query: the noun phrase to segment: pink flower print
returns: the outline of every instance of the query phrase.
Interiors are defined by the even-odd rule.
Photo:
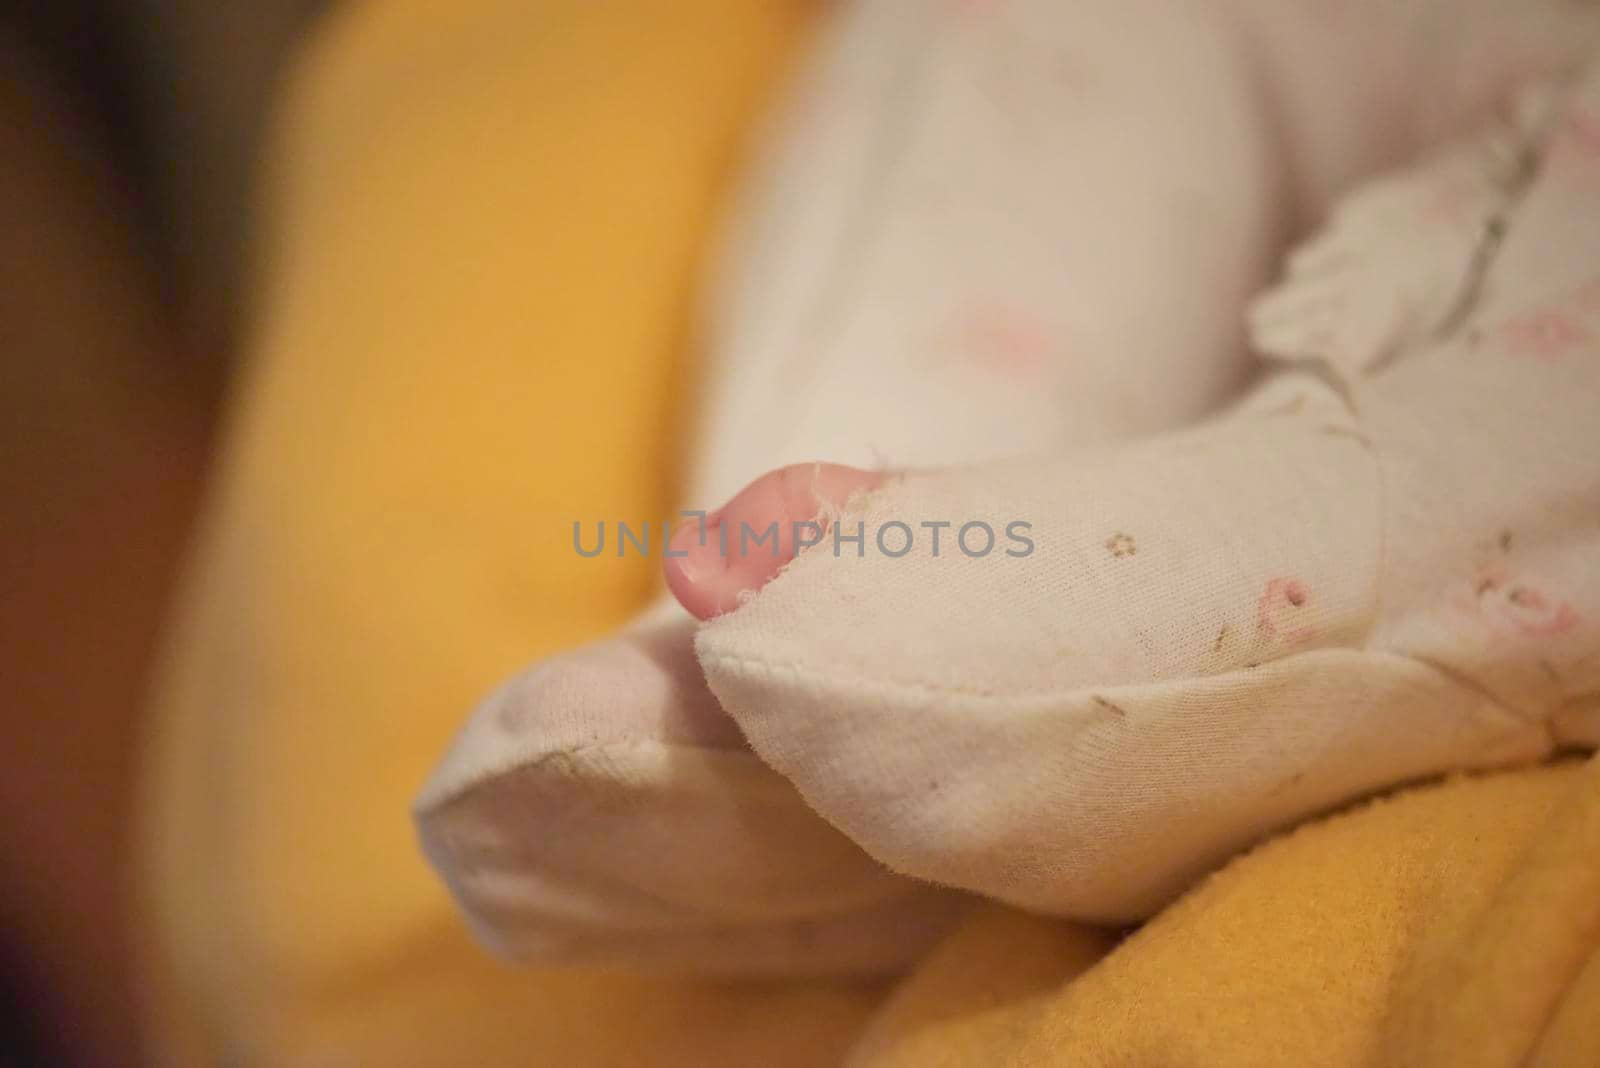
[[[1515,356],[1548,362],[1593,345],[1595,341],[1593,333],[1583,324],[1562,310],[1546,308],[1524,314],[1505,323],[1499,331],[1502,339]]]
[[[1600,160],[1600,114],[1589,108],[1579,108],[1573,110],[1567,117],[1560,130],[1553,148],[1553,154],[1573,162],[1592,162]]]
[[[1569,602],[1555,600],[1533,587],[1508,580],[1500,570],[1494,569],[1480,577],[1476,588],[1478,610],[1498,627],[1527,638],[1549,638],[1567,633],[1578,625],[1581,616]]]
[[[966,356],[977,365],[993,372],[1019,378],[1036,378],[1046,370],[1053,347],[1052,339],[1048,330],[1024,314],[990,306],[978,309],[961,324],[958,334],[959,345]]]
[[[1310,593],[1304,583],[1293,577],[1276,577],[1268,581],[1258,601],[1257,614],[1257,630],[1268,639],[1294,645],[1302,644],[1315,638],[1316,630],[1303,622],[1303,611],[1310,602]]]

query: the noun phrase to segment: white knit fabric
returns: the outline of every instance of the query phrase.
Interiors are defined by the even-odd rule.
[[[506,684],[481,706],[418,801],[426,848],[468,910],[485,942],[511,957],[678,968],[689,962],[706,972],[771,973],[869,971],[897,967],[944,932],[962,907],[958,896],[894,876],[807,808],[794,789],[751,754],[737,728],[708,694],[690,655],[691,620],[665,619],[541,664]]]
[[[1439,258],[1441,284],[1398,293],[1426,301],[1476,270],[1475,300],[1443,338],[1406,334],[1410,312],[1388,317],[1407,347],[1387,369],[1340,361],[1278,377],[1236,411],[1199,428],[1106,452],[910,476],[860,502],[838,525],[872,532],[891,520],[1030,524],[1031,555],[971,557],[921,538],[904,557],[813,548],[742,608],[702,628],[696,646],[713,690],[759,752],[835,824],[895,869],[1042,910],[1115,922],[1145,916],[1204,871],[1268,831],[1354,797],[1428,774],[1537,759],[1559,745],[1594,744],[1600,708],[1600,153],[1600,76],[1557,112],[1547,145],[1526,145],[1531,165],[1503,184],[1505,238],[1488,254],[1466,241],[1455,264]],[[1334,227],[1383,234],[1364,214],[1395,211],[1389,190],[1429,184],[1454,158],[1354,199]],[[1352,242],[1351,276],[1388,280],[1386,241]]]
[[[1473,40],[1530,40],[1522,66],[1551,71],[1582,49],[1574,8],[1536,5],[1507,24],[1492,0],[1354,3],[1331,29],[1322,4],[1243,0],[1211,7],[1158,0],[877,0],[842,6],[749,181],[713,302],[707,424],[689,502],[709,508],[766,468],[812,459],[905,469],[988,463],[904,478],[864,502],[840,529],[906,519],[917,537],[903,558],[814,548],[743,608],[701,630],[698,647],[719,706],[694,661],[695,625],[672,604],[617,638],[537,664],[480,706],[417,801],[421,840],[487,945],[523,959],[764,973],[879,971],[902,967],[951,926],[969,899],[932,881],[1047,909],[1115,920],[1142,915],[1211,864],[1268,830],[1382,785],[1446,769],[1533,758],[1558,740],[1595,743],[1592,611],[1575,533],[1594,512],[1572,413],[1595,399],[1577,360],[1560,366],[1567,379],[1512,378],[1549,360],[1494,361],[1494,344],[1557,350],[1593,327],[1593,320],[1521,321],[1505,310],[1504,263],[1532,263],[1516,293],[1555,293],[1545,233],[1523,218],[1548,196],[1517,163],[1544,115],[1511,123],[1354,198],[1253,316],[1260,349],[1296,361],[1223,418],[1126,446],[1111,443],[1183,424],[1223,404],[1249,371],[1240,307],[1270,274],[1285,230],[1347,182],[1452,127],[1524,70],[1481,63],[1455,78],[1460,51],[1434,53],[1439,11],[1487,25]],[[983,560],[961,554],[956,527],[986,519],[1001,539]],[[1580,157],[1582,123],[1568,115],[1549,158]],[[1032,555],[1005,557],[1007,524],[1031,523]],[[1562,263],[1582,261],[1582,226],[1570,227]],[[920,521],[947,522],[938,558]],[[1346,72],[1359,60],[1371,76],[1353,93]],[[1482,236],[1510,219],[1504,245]]]

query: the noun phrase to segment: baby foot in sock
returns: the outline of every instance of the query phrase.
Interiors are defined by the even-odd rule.
[[[1270,831],[1372,791],[1431,774],[1537,758],[1549,752],[1561,692],[1529,675],[1541,661],[1580,665],[1588,636],[1578,628],[1478,648],[1474,630],[1495,620],[1454,617],[1440,590],[1470,587],[1472,545],[1533,521],[1564,491],[1556,485],[1532,507],[1470,488],[1508,447],[1498,427],[1478,456],[1441,457],[1411,428],[1430,417],[1420,396],[1364,397],[1362,423],[1310,375],[1284,379],[1282,403],[1258,402],[1207,427],[1100,454],[908,476],[887,484],[833,521],[845,537],[807,551],[742,606],[702,626],[695,643],[711,688],[754,746],[824,816],[893,869],[1035,909],[1111,923],[1147,916],[1207,870]],[[1562,588],[1564,598],[1595,597],[1580,541],[1539,541],[1525,563],[1528,588]],[[877,532],[892,527],[895,553],[914,535],[903,555],[879,553]],[[1562,677],[1572,694],[1594,683],[1594,670]]]
[[[1324,772],[1300,767],[1349,724],[1316,727],[1288,714],[1258,727],[1242,696],[1260,685],[1287,702],[1321,704],[1327,681],[1298,683],[1275,662],[1294,653],[1331,658],[1325,647],[1359,634],[1369,608],[1377,529],[1372,461],[1358,440],[1305,432],[1264,449],[1270,416],[1242,428],[1181,435],[1115,452],[914,475],[893,481],[835,520],[841,536],[804,553],[744,605],[702,627],[696,647],[712,689],[763,757],[798,786],[810,804],[890,867],[1031,908],[1117,922],[1147,913],[1201,867],[1297,805],[1319,804],[1350,788],[1350,765]],[[894,557],[878,553],[879,532],[893,523],[913,531],[909,552]],[[1303,552],[1306,533],[1322,528],[1342,542],[1340,553]],[[1298,770],[1307,777],[1283,796],[1262,800]],[[1332,414],[1332,402],[1314,397],[1298,415]],[[896,553],[905,539],[896,526],[884,539]],[[1236,460],[1260,450],[1266,467]],[[1280,754],[1305,740],[1288,767]]]
[[[689,612],[702,621],[735,609],[743,596],[759,589],[790,563],[803,548],[822,542],[830,516],[837,514],[855,497],[882,484],[884,474],[836,464],[794,464],[770,472],[745,487],[722,508],[699,521],[681,526],[674,534],[662,564],[668,587]]]
[[[773,975],[895,971],[911,962],[959,918],[962,896],[895,876],[810,810],[792,786],[760,761],[707,690],[691,649],[694,622],[670,603],[617,637],[547,659],[507,682],[476,711],[416,801],[421,842],[484,942],[508,956],[543,963],[682,969],[715,974]]]

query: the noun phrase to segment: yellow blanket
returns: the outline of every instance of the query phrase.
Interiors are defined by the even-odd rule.
[[[901,984],[738,984],[509,971],[475,949],[413,844],[407,802],[473,699],[523,662],[614,628],[651,588],[645,562],[599,567],[564,550],[574,516],[656,519],[667,513],[678,451],[690,292],[714,205],[749,121],[807,32],[806,0],[367,0],[325,24],[296,76],[280,125],[257,331],[154,712],[143,810],[152,1025],[160,1064],[564,1065],[1067,1064],[1478,1065],[1600,1065],[1600,770],[1575,763],[1425,787],[1304,828],[1239,860],[1119,945],[1114,935],[996,909],[977,918]]]
[[[1082,930],[1001,910],[979,919],[937,951],[890,999],[857,1045],[853,1063],[876,1066],[1047,1064],[1079,1065],[1380,1066],[1600,1065],[1600,763],[1590,761],[1434,785],[1374,802],[1272,841],[1222,870],[1097,961]]]

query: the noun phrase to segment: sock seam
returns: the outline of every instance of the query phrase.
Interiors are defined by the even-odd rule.
[[[467,780],[442,793],[421,795],[412,803],[412,814],[418,817],[464,800],[482,788],[509,775],[537,771],[546,764],[562,758],[570,759],[608,750],[625,751],[654,747],[665,750],[684,750],[707,755],[716,755],[744,758],[763,768],[772,769],[747,745],[738,748],[718,747],[689,743],[639,739],[593,742],[547,750],[532,758],[518,758],[507,763],[483,767]]]
[[[1169,679],[1012,694],[990,693],[925,682],[910,682],[898,679],[868,680],[857,677],[828,679],[824,673],[799,661],[776,662],[737,654],[708,653],[699,657],[705,668],[722,667],[755,671],[771,676],[784,674],[819,688],[875,689],[927,698],[964,697],[986,704],[1000,706],[1076,700],[1093,705],[1109,716],[1127,715],[1107,696],[1131,689],[1224,679],[1230,676],[1246,677],[1261,667],[1334,653],[1383,658],[1428,668],[1429,673],[1455,689],[1467,691],[1481,705],[1491,708],[1512,726],[1541,726],[1543,720],[1533,719],[1507,705],[1487,691],[1469,685],[1437,666],[1409,654],[1357,647],[1341,646],[1312,650],[1212,675],[1188,675]]]

